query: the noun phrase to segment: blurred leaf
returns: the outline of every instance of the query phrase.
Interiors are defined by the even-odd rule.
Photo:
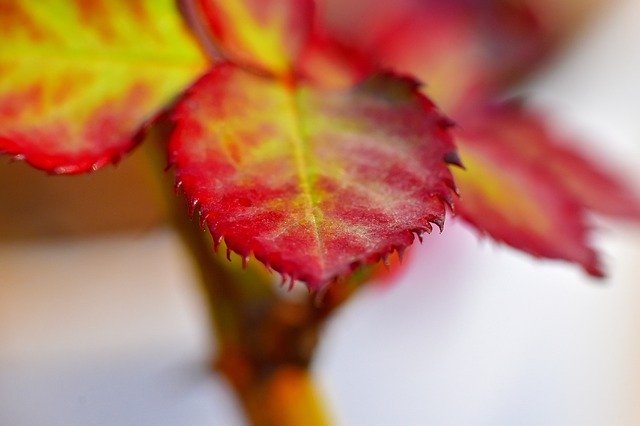
[[[352,0],[347,3],[335,0],[321,0],[320,27],[326,27],[328,32],[343,43],[367,54],[383,67],[410,74],[427,84],[427,92],[445,112],[453,112],[460,104],[468,105],[505,87],[515,75],[531,69],[548,49],[544,35],[528,5],[495,0],[481,1],[452,0],[445,2],[437,0],[394,0],[382,2],[373,2],[369,0]]]
[[[542,173],[549,174],[560,187],[584,207],[601,214],[626,219],[640,220],[640,199],[637,192],[626,185],[620,173],[616,174],[602,163],[590,158],[579,150],[579,146],[585,146],[577,141],[568,141],[556,135],[545,115],[526,108],[518,103],[513,102],[487,106],[464,119],[465,129],[486,141],[504,144],[505,148],[529,164],[535,165]]]
[[[55,173],[78,173],[96,169],[119,158],[135,146],[145,125],[186,86],[204,71],[207,62],[183,26],[173,0],[74,0],[30,0],[24,1],[0,0],[0,151],[25,160],[34,166]]]
[[[197,16],[206,24],[209,36],[213,39],[223,56],[235,63],[246,65],[278,75],[290,74],[298,57],[307,39],[312,24],[314,4],[314,0],[196,0]]]
[[[317,87],[333,89],[352,86],[362,81],[376,72],[378,68],[374,61],[363,52],[349,46],[321,31],[315,31],[310,37],[299,58],[297,65],[297,72],[301,78]]]
[[[579,263],[590,275],[601,276],[602,272],[596,254],[588,245],[588,228],[585,218],[588,210],[621,217],[640,219],[640,201],[630,190],[599,165],[588,160],[580,153],[567,147],[552,134],[541,117],[513,103],[479,110],[468,116],[462,129],[457,130],[457,139],[466,170],[454,173],[463,198],[457,205],[461,216],[495,239],[538,256],[563,259]]]

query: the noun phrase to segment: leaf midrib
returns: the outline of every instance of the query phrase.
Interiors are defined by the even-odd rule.
[[[196,57],[188,58],[184,56],[158,55],[148,51],[125,51],[118,49],[65,49],[57,50],[52,55],[53,46],[47,48],[43,47],[24,49],[15,49],[3,47],[0,51],[0,57],[1,61],[22,62],[32,61],[37,62],[53,62],[84,63],[88,62],[94,64],[99,63],[106,64],[137,66],[141,64],[160,65],[166,68],[204,68],[205,60]]]
[[[300,88],[295,86],[291,87],[286,87],[290,110],[293,118],[295,133],[292,141],[297,174],[299,178],[299,185],[302,193],[307,202],[306,205],[306,216],[310,221],[316,244],[317,251],[317,255],[321,272],[324,273],[326,268],[325,251],[325,244],[321,233],[319,224],[322,219],[317,216],[316,209],[319,203],[312,190],[312,178],[309,165],[309,154],[310,136],[305,126],[305,120],[302,105],[301,92]]]

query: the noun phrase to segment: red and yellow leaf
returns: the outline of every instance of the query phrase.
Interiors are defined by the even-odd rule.
[[[578,150],[579,143],[568,141],[560,137],[550,128],[544,115],[532,110],[528,110],[517,102],[488,106],[467,116],[464,121],[464,127],[471,129],[482,138],[505,142],[505,148],[524,161],[537,167],[554,178],[557,186],[561,187],[583,206],[597,213],[622,218],[640,220],[640,198],[638,193],[625,185],[624,181],[613,171],[606,168],[604,164],[595,161]]]
[[[527,70],[544,52],[547,46],[542,32],[527,5],[504,1],[428,0],[395,0],[375,2],[367,0],[353,0],[346,2],[335,0],[321,0],[320,16],[321,26],[325,26],[332,35],[345,43],[366,52],[382,66],[413,75],[427,84],[428,95],[445,111],[453,111],[460,103],[469,104],[504,87],[515,74]]]
[[[277,75],[284,75],[292,73],[294,66],[312,28],[314,0],[196,0],[194,4],[185,6],[196,8],[195,13],[196,17],[205,23],[208,35],[213,39],[218,48],[225,57],[234,63],[247,65]]]
[[[431,222],[442,226],[446,205],[454,198],[452,177],[445,162],[456,158],[448,130],[449,122],[440,115],[429,100],[419,94],[415,82],[385,74],[379,75],[352,89],[327,91],[258,76],[229,64],[220,64],[196,84],[175,109],[176,127],[170,142],[170,162],[175,166],[177,180],[192,205],[199,207],[202,220],[207,224],[216,241],[224,238],[228,247],[242,256],[251,255],[281,273],[306,282],[315,290],[362,263],[375,261],[412,243],[415,234],[431,231]]]
[[[587,244],[587,232],[583,209],[570,195],[565,193],[549,175],[539,172],[531,165],[513,158],[498,146],[485,146],[471,135],[464,135],[457,139],[464,162],[467,171],[453,171],[461,194],[461,199],[457,206],[457,213],[483,233],[489,234],[492,238],[539,257],[562,259],[580,263],[590,275],[603,276],[596,253]]]
[[[394,0],[387,2],[351,1],[346,5],[336,0],[322,0],[320,15],[334,36],[371,55],[379,64],[414,75],[428,84],[427,91],[446,111],[451,111],[461,126],[459,143],[467,171],[455,171],[462,197],[458,211],[484,233],[535,255],[580,262],[591,275],[602,275],[596,255],[588,245],[588,231],[585,217],[588,209],[611,215],[633,218],[640,217],[640,201],[609,172],[563,144],[546,127],[541,117],[510,107],[483,111],[482,106],[510,83],[511,79],[529,69],[555,45],[544,36],[551,30],[539,22],[540,11],[527,2],[483,2],[422,0]]]
[[[352,48],[320,32],[315,32],[310,38],[299,58],[296,71],[300,78],[317,87],[333,89],[350,87],[370,76],[378,70],[377,64],[363,52]]]
[[[602,271],[595,252],[589,247],[586,215],[589,210],[621,217],[640,219],[640,201],[636,195],[600,166],[586,159],[582,154],[567,147],[552,134],[539,116],[516,105],[505,105],[478,110],[467,116],[461,129],[456,130],[458,142],[466,171],[454,172],[462,197],[457,205],[459,214],[482,232],[490,235],[495,239],[538,256],[579,262],[590,275],[602,276]]]
[[[25,160],[36,167],[55,173],[78,173],[96,169],[119,158],[135,146],[140,131],[148,121],[206,69],[206,60],[184,27],[173,0],[30,0],[24,1],[0,0],[0,151]]]

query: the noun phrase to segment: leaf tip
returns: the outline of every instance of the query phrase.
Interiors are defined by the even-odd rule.
[[[583,263],[583,269],[588,275],[596,280],[600,283],[604,283],[606,278],[607,278],[607,274],[602,266],[597,253],[594,252],[592,258],[589,262]]]

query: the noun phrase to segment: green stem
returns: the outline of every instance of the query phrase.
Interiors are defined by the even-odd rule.
[[[216,335],[218,352],[214,366],[226,377],[241,402],[250,423],[257,426],[278,425],[298,425],[321,426],[330,424],[309,370],[322,328],[333,312],[352,295],[359,285],[352,280],[331,286],[319,302],[312,294],[297,301],[283,296],[274,283],[275,278],[267,273],[264,267],[254,265],[244,269],[238,259],[230,262],[214,253],[210,235],[199,228],[196,220],[189,220],[185,201],[173,193],[173,179],[170,172],[153,181],[162,183],[168,214],[192,256],[200,278],[203,292],[210,307],[211,323]],[[161,143],[147,143],[157,171],[161,169],[165,149]],[[167,129],[155,129],[161,136]],[[156,134],[149,138],[165,140]]]
[[[241,402],[250,423],[257,426],[278,425],[327,425],[327,421],[308,369],[310,365],[324,318],[308,301],[296,302],[283,299],[274,289],[270,278],[256,270],[241,271],[233,264],[224,265],[214,254],[206,236],[189,221],[184,211],[177,211],[175,222],[197,265],[204,291],[210,306],[212,323],[215,328],[219,352],[214,366],[227,378]]]

